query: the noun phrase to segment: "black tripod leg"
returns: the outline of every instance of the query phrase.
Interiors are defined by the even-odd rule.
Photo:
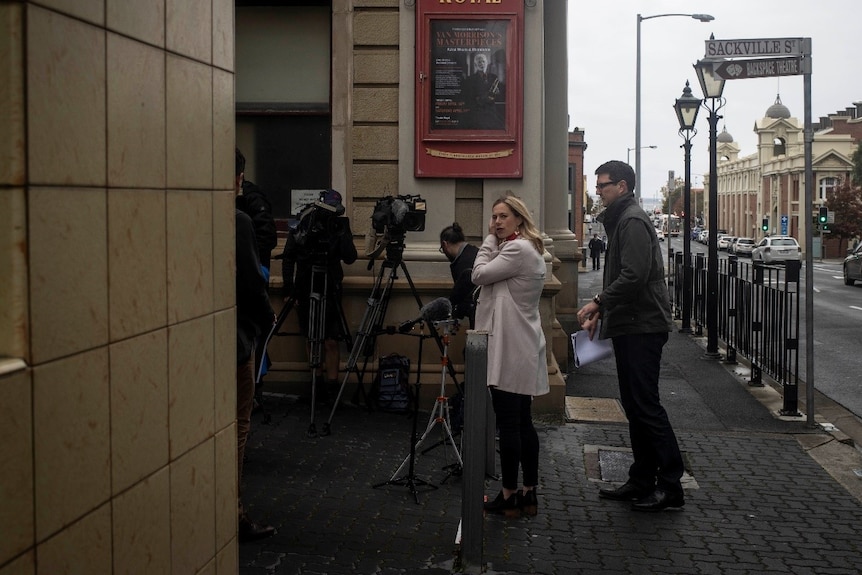
[[[325,335],[326,307],[326,299],[328,279],[326,266],[312,265],[311,290],[309,298],[308,337],[310,349],[309,365],[312,373],[311,384],[311,398],[310,421],[307,433],[309,437],[318,437],[315,419],[315,415],[317,399],[317,371],[321,368],[323,343]]]
[[[261,353],[260,352],[261,359],[256,371],[254,400],[259,407],[263,415],[263,423],[268,425],[271,421],[271,415],[266,408],[263,398],[262,388],[263,364],[266,358],[266,352],[271,339],[278,333],[287,317],[295,304],[295,297],[291,295],[285,303],[278,315],[276,320],[263,341]]]

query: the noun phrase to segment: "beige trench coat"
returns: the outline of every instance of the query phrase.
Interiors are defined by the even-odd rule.
[[[476,313],[476,329],[488,331],[488,385],[508,392],[534,396],[546,394],[549,390],[545,339],[539,312],[539,304],[544,284],[546,266],[543,258],[528,240],[520,239],[504,242],[499,247],[495,235],[487,235],[475,259],[472,275],[473,284],[481,287]]]

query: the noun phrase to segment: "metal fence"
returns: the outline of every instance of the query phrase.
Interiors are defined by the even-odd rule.
[[[784,266],[766,265],[756,262],[740,261],[735,255],[718,261],[718,285],[716,297],[718,314],[717,337],[726,343],[726,361],[735,362],[739,353],[751,363],[751,385],[762,385],[762,373],[767,375],[784,387],[782,415],[799,415],[798,405],[800,313],[800,261],[789,261]],[[705,254],[694,254],[689,263],[692,267],[692,289],[691,323],[694,335],[703,335],[708,310],[707,273],[707,260]],[[671,259],[672,263],[669,276],[671,302],[675,319],[682,319],[684,288],[684,254],[676,252]]]

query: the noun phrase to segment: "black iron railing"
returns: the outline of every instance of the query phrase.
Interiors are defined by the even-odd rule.
[[[799,415],[798,406],[800,311],[800,261],[791,261],[782,266],[766,265],[756,262],[740,261],[735,255],[718,261],[718,281],[717,300],[718,312],[717,337],[726,343],[726,362],[736,362],[738,353],[751,363],[751,385],[762,385],[762,373],[784,386],[782,415]],[[689,263],[692,267],[692,324],[695,335],[702,335],[706,324],[706,255],[694,254]],[[683,270],[684,262],[682,253],[675,253],[668,280],[674,317],[681,320],[683,310]]]

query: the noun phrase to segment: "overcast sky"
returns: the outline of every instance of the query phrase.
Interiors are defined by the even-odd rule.
[[[656,149],[641,149],[642,197],[647,201],[656,198],[671,169],[681,178],[684,174],[684,157],[673,105],[688,79],[695,97],[703,97],[692,64],[704,56],[704,43],[713,33],[716,39],[812,37],[812,122],[862,100],[862,76],[858,64],[858,42],[854,30],[862,15],[861,0],[726,0],[719,2],[668,0],[607,0],[603,3],[568,0],[569,65],[569,130],[577,127],[585,131],[586,150],[584,170],[590,193],[595,197],[593,170],[608,159],[630,160],[634,168],[635,140],[636,33],[638,12],[644,17],[667,13],[707,13],[716,18],[707,24],[687,17],[664,17],[641,21],[641,146],[656,145]],[[719,134],[724,126],[740,146],[742,157],[756,152],[756,138],[752,128],[780,93],[781,100],[801,123],[804,119],[803,76],[726,81],[724,93],[726,104],[720,111]],[[709,137],[708,111],[700,109],[692,151],[693,185],[701,185],[709,169],[708,143]]]

